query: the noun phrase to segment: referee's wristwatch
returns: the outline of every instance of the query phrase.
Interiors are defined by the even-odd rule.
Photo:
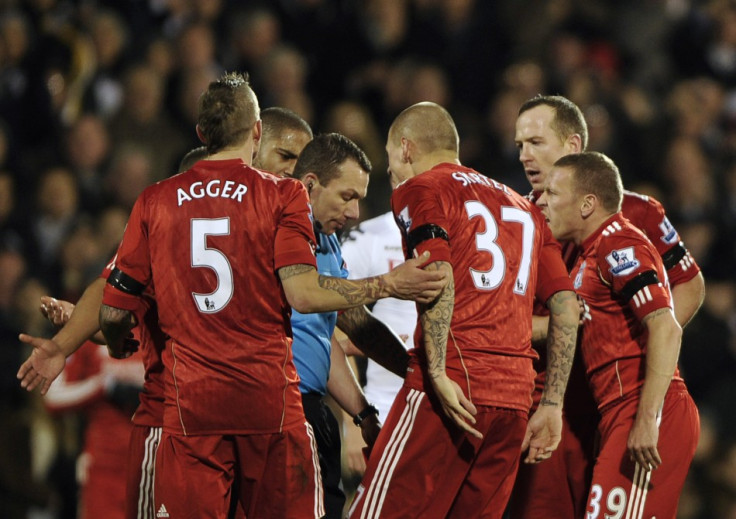
[[[357,414],[353,416],[353,421],[356,426],[361,426],[362,422],[368,417],[372,415],[378,415],[379,413],[378,409],[372,404],[368,404],[362,411]]]

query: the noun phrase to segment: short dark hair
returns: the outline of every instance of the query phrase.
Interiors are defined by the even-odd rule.
[[[325,185],[338,176],[338,167],[349,159],[354,159],[365,172],[370,173],[372,168],[370,161],[361,148],[344,135],[337,133],[320,134],[309,142],[301,153],[294,168],[294,178],[301,179],[308,173],[313,173],[318,177],[320,184]]]
[[[179,164],[178,173],[180,173],[189,170],[195,163],[209,155],[208,151],[206,146],[201,146],[192,149],[184,155]]]
[[[292,130],[302,132],[308,135],[311,141],[313,137],[313,133],[309,124],[301,117],[293,111],[279,107],[270,107],[261,111],[261,118],[263,130],[263,138],[280,135],[285,130]]]
[[[610,158],[600,152],[584,152],[564,156],[555,162],[554,167],[573,169],[573,181],[574,187],[578,193],[583,194],[591,193],[597,196],[604,208],[612,213],[620,212],[623,198],[623,186],[618,167]]]
[[[577,134],[581,137],[583,151],[587,148],[588,140],[588,132],[587,123],[581,110],[577,105],[565,97],[557,95],[545,95],[539,94],[524,102],[519,109],[518,116],[533,108],[543,105],[551,107],[554,111],[555,115],[551,125],[552,128],[562,142],[572,135]]]
[[[238,145],[243,143],[260,116],[257,98],[249,85],[247,73],[230,72],[225,74],[215,81],[211,82],[206,90],[199,99],[199,112],[197,124],[209,153],[213,154],[234,145]]]

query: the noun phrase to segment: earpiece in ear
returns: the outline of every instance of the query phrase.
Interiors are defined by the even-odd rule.
[[[311,191],[313,187],[313,183],[311,182],[309,182],[307,186],[308,192],[309,193],[311,193]]]

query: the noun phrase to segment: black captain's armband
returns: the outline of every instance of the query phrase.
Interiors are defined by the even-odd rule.
[[[671,248],[661,256],[666,270],[670,270],[679,263],[682,258],[688,253],[683,243],[681,241]]]
[[[138,296],[142,294],[145,288],[143,284],[137,281],[117,268],[112,270],[110,275],[107,280],[108,284],[125,293],[131,295]]]
[[[413,254],[417,246],[423,242],[429,240],[436,238],[439,238],[449,242],[449,237],[446,231],[440,226],[433,224],[425,224],[409,232],[407,236],[407,246],[410,254]]]
[[[640,274],[628,282],[621,291],[621,295],[625,301],[629,301],[637,292],[646,286],[660,283],[656,271],[650,270]]]

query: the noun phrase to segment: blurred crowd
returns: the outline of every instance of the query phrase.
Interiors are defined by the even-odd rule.
[[[134,201],[143,188],[174,173],[183,154],[199,144],[194,127],[198,95],[224,71],[248,71],[262,107],[279,106],[294,110],[319,132],[341,132],[362,146],[374,165],[369,195],[361,209],[361,219],[386,212],[390,193],[384,148],[387,125],[403,108],[420,101],[434,101],[448,108],[459,126],[462,162],[524,193],[528,190],[514,141],[514,125],[520,103],[538,93],[562,94],[582,107],[590,128],[590,149],[607,153],[619,165],[627,188],[658,197],[705,275],[707,295],[702,310],[684,331],[680,368],[701,413],[702,438],[680,506],[681,519],[736,518],[736,339],[736,100],[736,2],[727,0],[375,0],[0,0],[0,415],[0,516],[74,517],[73,465],[79,446],[83,415],[49,415],[36,395],[21,391],[14,374],[27,352],[16,339],[19,331],[48,336],[53,332],[38,310],[39,297],[45,293],[74,302],[113,254]]]

